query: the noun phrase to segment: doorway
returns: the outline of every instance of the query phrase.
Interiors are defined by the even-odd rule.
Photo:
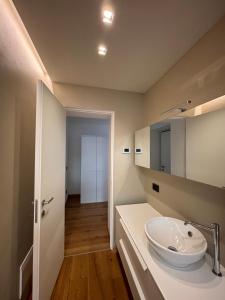
[[[109,120],[109,144],[108,167],[108,200],[109,204],[107,209],[108,213],[110,242],[110,249],[113,249],[114,238],[113,209],[113,164],[114,142],[114,113],[106,111],[85,111],[78,109],[65,109],[61,104],[41,80],[37,85],[36,124],[35,147],[35,186],[34,215],[33,254],[33,274],[32,297],[35,300],[45,300],[50,299],[56,280],[64,260],[65,212],[65,202],[67,198],[65,194],[66,186],[65,180],[66,166],[66,113],[71,116],[78,115],[105,118]]]
[[[72,169],[67,165],[66,172],[66,189],[68,200],[71,200],[71,195],[76,198],[76,202],[83,206],[86,205],[93,209],[97,209],[97,214],[103,217],[105,210],[106,210],[107,229],[109,234],[109,246],[111,250],[114,248],[114,239],[113,188],[113,173],[114,151],[114,112],[71,108],[67,107],[66,109],[67,121],[67,140],[69,143],[69,132],[68,127],[72,128],[71,132],[79,127],[80,132],[78,135],[80,140],[79,145],[80,160],[74,161],[76,169],[76,178],[81,178],[73,182],[70,181]],[[66,165],[69,164],[69,160],[71,147],[67,144],[66,155]],[[75,189],[76,190],[71,189],[71,183]],[[90,158],[91,160],[92,168],[90,168]],[[68,201],[66,208],[70,205]]]
[[[108,116],[102,116],[98,119],[96,115],[80,114],[71,115],[67,116],[66,168],[66,196],[67,198],[65,212],[65,256],[74,255],[109,249],[109,232],[110,228],[108,220],[108,207],[109,191],[108,183],[109,171],[109,150],[110,120]]]

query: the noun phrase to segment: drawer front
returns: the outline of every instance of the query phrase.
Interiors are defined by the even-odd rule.
[[[141,289],[143,292],[145,298],[149,300],[162,300],[164,299],[157,286],[141,255],[127,229],[126,226],[120,218],[119,214],[117,214],[116,221],[116,238],[117,248],[120,243],[120,239],[122,239],[123,243],[133,267],[134,272],[138,275],[137,276]]]
[[[118,244],[117,247],[126,275],[133,297],[136,300],[147,300],[145,297],[138,279],[138,277],[135,271],[129,256],[126,248],[124,244],[122,239],[120,239]]]

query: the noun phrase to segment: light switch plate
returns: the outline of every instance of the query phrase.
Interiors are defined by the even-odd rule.
[[[124,147],[122,151],[123,154],[130,154],[131,152],[130,147]]]
[[[142,149],[140,148],[135,148],[135,154],[142,154]]]

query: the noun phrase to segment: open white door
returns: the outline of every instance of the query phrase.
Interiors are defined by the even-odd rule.
[[[34,213],[34,230],[33,253],[33,300],[49,300],[63,260],[64,254],[64,238],[65,182],[65,157],[66,135],[66,116],[63,107],[45,85],[40,81],[37,86],[36,126],[35,161],[35,190]]]

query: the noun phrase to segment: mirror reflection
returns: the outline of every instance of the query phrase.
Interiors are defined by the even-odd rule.
[[[225,96],[219,98],[192,109],[176,115],[165,120],[150,126],[150,168],[159,171],[173,175],[187,178],[196,181],[219,187],[221,188],[225,186]]]

